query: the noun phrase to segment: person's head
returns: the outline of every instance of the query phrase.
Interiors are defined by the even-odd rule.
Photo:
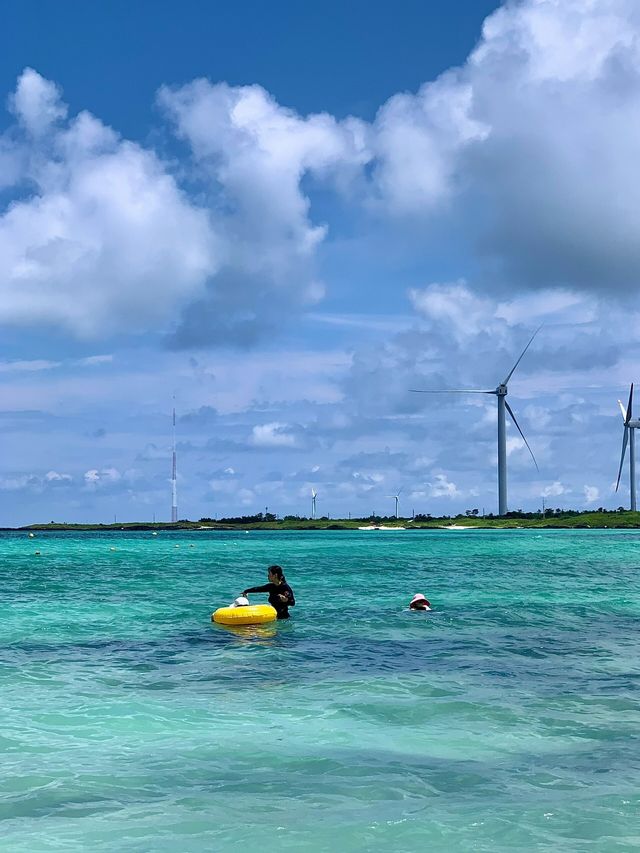
[[[426,597],[423,594],[419,593],[414,596],[409,605],[410,609],[419,610],[430,610],[430,603]]]
[[[250,602],[245,596],[240,596],[236,598],[231,606],[234,607],[238,607],[249,606]]]
[[[282,568],[278,565],[273,565],[268,567],[268,578],[269,582],[274,583],[278,585],[285,581],[284,573]]]

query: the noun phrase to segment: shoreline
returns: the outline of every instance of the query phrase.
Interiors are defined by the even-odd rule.
[[[313,520],[301,518],[288,518],[284,520],[258,520],[241,519],[230,521],[181,521],[176,523],[160,522],[134,522],[110,524],[75,523],[38,523],[16,527],[0,527],[0,531],[19,533],[54,532],[153,532],[260,531],[315,531],[319,532],[349,530],[374,533],[379,532],[407,532],[425,530],[453,532],[463,532],[471,530],[558,529],[583,529],[594,530],[617,529],[640,529],[640,512],[618,511],[577,513],[569,511],[543,517],[537,514],[514,514],[508,517],[479,518],[462,516],[418,519],[331,519]]]

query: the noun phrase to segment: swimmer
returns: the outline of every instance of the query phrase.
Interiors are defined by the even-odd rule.
[[[248,593],[269,592],[269,602],[276,610],[278,619],[288,619],[290,614],[288,608],[295,606],[295,599],[293,591],[286,581],[283,570],[279,565],[273,565],[268,568],[268,583],[262,586],[253,587],[244,590],[241,596],[246,597]]]
[[[414,610],[426,611],[430,611],[431,609],[430,603],[426,597],[423,594],[419,593],[414,596],[409,605],[409,609]]]

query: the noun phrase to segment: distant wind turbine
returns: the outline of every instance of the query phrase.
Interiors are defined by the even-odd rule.
[[[386,497],[395,499],[395,518],[398,519],[399,517],[399,497],[403,489],[399,489],[397,493],[393,495],[387,495]]]
[[[312,520],[316,520],[316,501],[317,495],[316,491],[313,489],[311,490],[312,504],[312,509],[311,516]]]
[[[174,403],[172,418],[172,476],[171,480],[172,486],[172,496],[171,519],[172,523],[176,523],[178,519],[177,494],[177,475],[176,452],[176,423],[175,400],[175,396],[173,397]]]
[[[640,428],[640,418],[633,419],[632,415],[633,393],[633,382],[630,387],[630,391],[628,403],[626,411],[620,399],[618,401],[622,414],[624,425],[622,451],[616,487],[616,493],[619,487],[627,445],[629,443],[630,487],[630,507],[632,511],[636,511],[636,484],[635,461],[635,439],[634,430]]]
[[[507,463],[506,440],[506,412],[508,412],[530,453],[537,470],[539,470],[535,457],[522,430],[519,425],[511,408],[506,400],[508,389],[508,382],[539,331],[541,326],[534,333],[503,382],[498,385],[495,390],[460,389],[422,390],[411,389],[415,393],[475,393],[496,395],[498,406],[498,495],[499,515],[504,516],[507,511]]]

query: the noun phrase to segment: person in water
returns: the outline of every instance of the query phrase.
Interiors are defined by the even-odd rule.
[[[262,586],[258,586],[246,589],[241,595],[246,597],[250,593],[256,593],[265,592],[269,593],[268,601],[276,610],[278,619],[288,619],[290,614],[288,608],[295,606],[295,598],[292,590],[286,581],[283,570],[279,565],[273,565],[268,568],[268,583]]]
[[[423,594],[419,593],[414,596],[409,605],[409,609],[413,610],[430,611],[431,607],[430,603],[426,597]]]

